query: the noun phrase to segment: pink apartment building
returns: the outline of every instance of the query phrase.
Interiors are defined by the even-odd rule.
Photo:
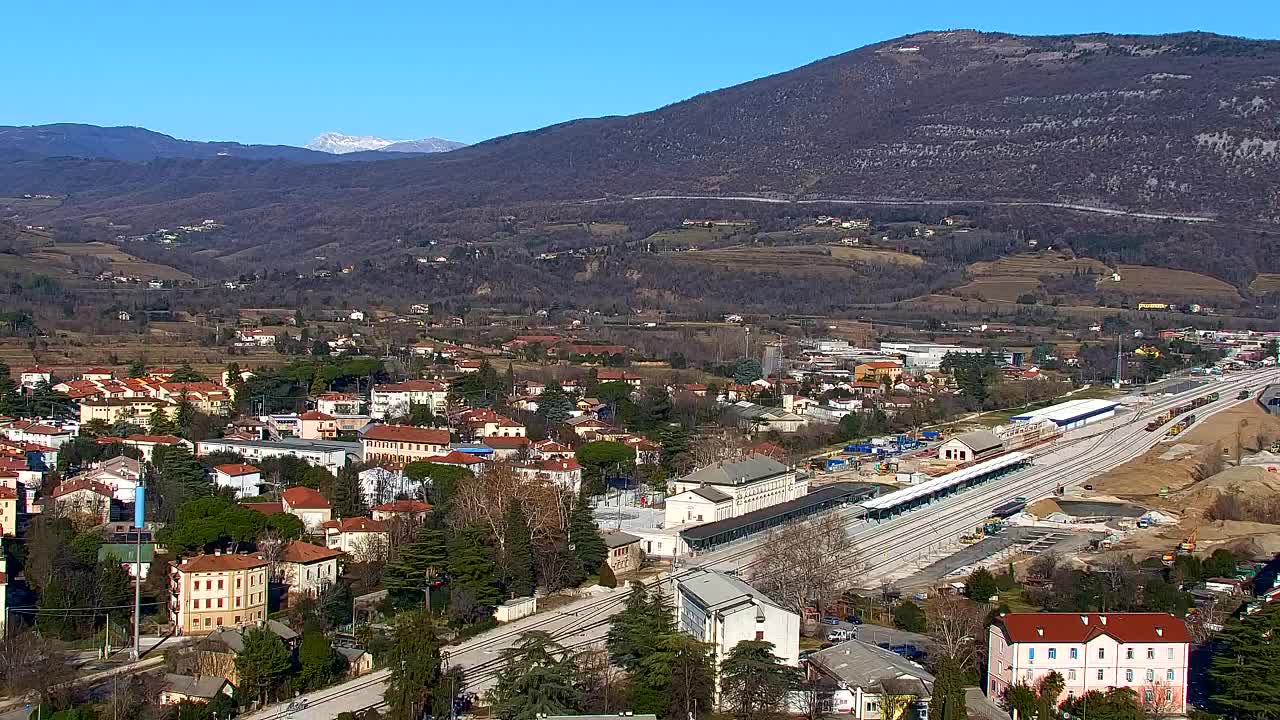
[[[1006,613],[989,628],[988,695],[997,700],[1014,684],[1035,685],[1053,670],[1062,675],[1065,685],[1062,701],[1093,690],[1104,691],[1113,687],[1131,688],[1145,705],[1173,714],[1185,713],[1190,637],[1183,620],[1163,613]]]

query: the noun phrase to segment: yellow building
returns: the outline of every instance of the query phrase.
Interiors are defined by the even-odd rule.
[[[11,537],[16,536],[18,493],[16,489],[5,486],[0,486],[0,535]]]
[[[219,551],[171,563],[170,593],[170,613],[174,620],[176,633],[182,635],[208,634],[222,627],[234,627],[260,623],[267,617],[268,562],[260,556],[224,553]]]
[[[856,366],[854,370],[854,381],[863,381],[883,382],[889,380],[896,383],[903,373],[904,369],[901,363],[893,361],[869,361]]]
[[[80,421],[82,425],[94,420],[100,420],[111,426],[119,422],[128,422],[146,427],[154,410],[162,408],[171,419],[176,418],[176,404],[163,400],[145,397],[130,398],[88,399],[80,402]]]

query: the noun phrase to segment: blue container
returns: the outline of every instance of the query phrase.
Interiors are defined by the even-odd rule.
[[[135,490],[134,517],[134,527],[141,530],[144,526],[145,486],[138,485]]]

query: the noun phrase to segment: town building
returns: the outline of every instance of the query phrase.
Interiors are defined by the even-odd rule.
[[[690,503],[702,508],[707,501],[720,509],[725,501],[720,495],[729,496],[727,513],[720,517],[705,516],[706,521],[729,518],[802,497],[809,492],[808,478],[799,478],[794,469],[771,457],[760,455],[752,455],[741,459],[721,461],[694,471],[673,481],[674,496],[667,498],[668,526],[688,522],[686,508]],[[685,496],[695,490],[703,490],[702,495]],[[677,508],[673,516],[673,503]],[[675,515],[686,518],[677,520]],[[706,490],[717,491],[710,494]]]
[[[260,496],[263,483],[260,469],[255,466],[246,464],[223,464],[212,467],[212,476],[216,486],[233,488],[237,498]]]
[[[208,704],[221,695],[232,697],[234,689],[228,679],[218,676],[198,676],[164,673],[162,680],[162,688],[160,694],[160,705],[176,705],[183,702]]]
[[[361,443],[332,440],[304,440],[296,438],[287,438],[276,441],[222,438],[200,441],[196,453],[201,456],[218,452],[226,452],[240,455],[251,461],[287,455],[301,459],[324,468],[335,474],[350,461],[359,462],[362,457]]]
[[[921,666],[896,653],[868,642],[852,640],[812,653],[806,661],[809,679],[819,686],[819,709],[825,713],[835,713],[858,720],[881,720],[881,704],[886,696],[909,699],[899,718],[927,718],[929,703],[933,692],[934,677]]]
[[[322,413],[335,416],[342,415],[360,415],[364,406],[361,397],[353,393],[325,392],[316,397],[316,410]]]
[[[296,540],[287,543],[281,554],[280,561],[281,581],[286,584],[290,595],[314,597],[324,590],[327,586],[337,581],[338,575],[338,559],[342,553],[337,550]]]
[[[114,497],[117,501],[132,503],[135,497],[135,490],[142,473],[142,465],[140,461],[121,454],[98,462],[79,477],[106,485],[112,488]]]
[[[797,431],[807,423],[805,418],[784,408],[760,405],[746,400],[738,400],[728,407],[728,414],[742,429],[754,432],[768,432],[791,433]]]
[[[415,499],[398,499],[372,507],[371,513],[374,520],[383,521],[395,519],[402,519],[415,522],[423,520],[430,512],[433,507],[429,504]]]
[[[17,525],[19,498],[19,491],[10,487],[0,486],[0,535],[13,538],[17,533]]]
[[[147,397],[112,397],[110,398],[87,398],[79,401],[79,417],[81,425],[95,421],[100,421],[112,426],[118,423],[130,423],[146,427],[156,411],[161,409],[169,419],[175,419],[177,405],[168,401]]]
[[[948,354],[982,354],[986,351],[982,348],[966,347],[946,344],[901,342],[881,342],[880,347],[880,352],[889,355],[901,356],[906,367],[914,371],[935,370],[939,369]]]
[[[408,416],[413,406],[418,405],[425,406],[434,414],[443,415],[448,409],[448,386],[445,382],[430,380],[410,380],[399,383],[376,385],[372,388],[370,402],[370,416],[380,420]]]
[[[608,551],[606,562],[615,574],[633,572],[640,569],[644,554],[641,547],[641,538],[619,530],[601,530],[601,535]]]
[[[324,524],[330,520],[332,515],[332,508],[330,502],[319,492],[311,488],[296,485],[285,490],[281,494],[281,502],[282,510],[299,518],[308,532],[318,532]]]
[[[996,435],[988,431],[972,431],[957,435],[941,444],[938,448],[938,458],[944,461],[962,463],[966,463],[989,458],[999,454],[1003,449],[1003,441]]]
[[[81,477],[65,481],[56,487],[51,493],[54,514],[60,517],[77,516],[83,518],[92,518],[94,525],[109,523],[112,518],[112,501],[114,492],[111,487],[87,478]]]
[[[1174,716],[1186,713],[1191,637],[1182,619],[1167,613],[1005,613],[992,624],[988,633],[988,695],[997,698],[1016,684],[1034,685],[1051,672],[1060,673],[1065,683],[1061,702],[1094,690],[1105,691],[1115,686],[1134,690],[1143,704]]]
[[[582,475],[582,467],[573,457],[566,458],[548,458],[517,466],[515,471],[523,478],[529,480],[539,480],[553,483],[566,492],[578,493],[581,487]]]
[[[174,619],[175,633],[182,635],[206,634],[223,627],[235,627],[263,622],[267,614],[268,562],[260,556],[216,552],[171,562],[170,595],[170,617]]]
[[[52,377],[51,371],[45,368],[38,366],[34,366],[22,370],[19,376],[19,384],[25,388],[34,388],[42,383],[48,384],[51,383]]]
[[[449,452],[450,432],[445,429],[428,428],[394,425],[376,425],[365,430],[360,439],[363,450],[363,457],[366,462],[400,465],[444,455]]]
[[[711,646],[716,676],[715,704],[720,707],[719,669],[728,655],[740,641],[761,640],[774,644],[774,653],[787,665],[794,667],[799,664],[799,641],[800,619],[798,614],[786,609],[735,576],[711,570],[699,569],[674,579],[674,607],[677,629]]]
[[[162,446],[183,446],[191,450],[193,446],[190,441],[174,435],[153,435],[138,434],[125,437],[122,442],[124,446],[136,448],[140,453],[144,461],[150,462],[154,455],[155,448]]]
[[[69,430],[49,425],[36,421],[12,420],[0,423],[0,435],[15,443],[32,443],[38,445],[57,449],[74,438],[74,433]]]
[[[388,531],[386,522],[364,517],[355,517],[329,521],[323,524],[328,548],[339,550],[353,556],[358,562],[369,557],[385,557],[387,551]]]
[[[854,380],[860,382],[883,382],[888,381],[896,383],[905,370],[901,362],[889,360],[874,360],[858,364],[854,368]]]
[[[297,415],[297,437],[306,440],[325,440],[337,438],[338,433],[338,420],[332,415],[314,410]]]

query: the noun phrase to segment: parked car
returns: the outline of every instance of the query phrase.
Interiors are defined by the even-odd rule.
[[[921,591],[914,594],[913,599],[917,601],[923,601],[928,600],[929,596],[928,592]]]
[[[846,615],[845,620],[848,623],[854,625],[861,625],[863,621],[855,614],[851,613]]]
[[[850,630],[842,628],[835,628],[827,632],[827,640],[834,642],[842,642],[854,639],[854,633]]]
[[[839,624],[839,619],[835,617],[829,616],[825,616],[820,619],[823,624],[835,626]]]

